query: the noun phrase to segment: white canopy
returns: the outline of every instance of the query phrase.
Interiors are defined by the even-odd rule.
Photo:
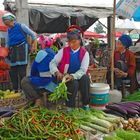
[[[77,6],[92,7],[105,7],[105,8],[109,7],[113,7],[113,0],[95,0],[97,1],[93,0],[28,0],[29,3],[44,4],[62,5],[69,6]],[[8,2],[15,2],[15,0],[5,0]]]
[[[122,32],[125,33],[125,32],[132,33],[140,33],[140,26],[139,28],[135,26],[134,22],[129,20],[124,21],[122,24],[119,25],[116,25],[116,31]]]

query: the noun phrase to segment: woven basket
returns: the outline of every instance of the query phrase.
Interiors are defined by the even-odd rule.
[[[92,82],[95,83],[105,83],[106,81],[107,68],[103,67],[105,68],[90,68],[89,66],[88,73],[90,74]]]
[[[12,107],[16,109],[18,109],[26,106],[27,104],[27,102],[24,96],[20,96],[22,97],[11,99],[0,99],[0,107],[8,107],[6,106]]]

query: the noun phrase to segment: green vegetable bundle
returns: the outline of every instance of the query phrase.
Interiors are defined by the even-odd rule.
[[[45,139],[50,140],[66,140],[72,138],[70,139],[76,140],[80,140],[82,139],[81,134],[78,133],[79,132],[79,128],[74,117],[71,117],[61,112],[51,111],[48,110],[44,108],[31,108],[27,110],[21,110],[11,118],[10,119],[5,121],[3,125],[4,126],[0,126],[0,139],[5,140],[9,140],[7,139],[14,140],[36,140],[41,140]]]
[[[90,131],[90,133],[92,129],[95,130],[105,133],[108,133],[116,129],[120,123],[122,121],[120,117],[117,117],[113,115],[109,115],[101,111],[96,111],[98,110],[90,109],[92,110],[88,112],[81,109],[74,109],[76,110],[72,110],[74,111],[69,114],[73,116],[78,120],[79,120],[79,125],[80,123],[82,127],[81,128],[85,130],[87,127],[87,131]],[[90,127],[91,129],[88,128]]]
[[[56,53],[60,50],[54,45],[52,46],[52,50]]]
[[[136,101],[140,102],[140,91],[139,91],[137,92],[136,92],[132,94],[129,95],[122,100],[126,101]]]
[[[116,135],[114,136],[105,136],[103,140],[140,140],[140,133],[135,131],[126,131],[122,129],[118,129],[117,131],[116,129]]]
[[[59,100],[60,99],[68,100],[68,98],[67,94],[68,94],[66,85],[64,81],[61,81],[63,82],[59,84],[58,87],[56,87],[55,91],[51,94],[50,95],[48,100],[52,102],[55,102]]]

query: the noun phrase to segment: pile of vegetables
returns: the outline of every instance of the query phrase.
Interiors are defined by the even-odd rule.
[[[116,132],[115,136],[106,136],[102,139],[105,140],[140,140],[140,133],[135,131],[129,130],[130,131],[126,130],[128,131],[121,129],[117,129]]]
[[[45,139],[50,140],[66,140],[70,139],[77,140],[82,140],[82,136],[79,127],[76,122],[75,118],[66,114],[61,112],[51,111],[48,110],[44,108],[30,108],[26,110],[21,110],[10,118],[10,119],[5,121],[4,123],[0,128],[0,139],[12,139],[17,140],[21,139],[32,140],[37,140],[35,139],[41,140]]]
[[[78,121],[80,125],[80,128],[93,134],[96,134],[98,130],[99,131],[103,133],[109,133],[116,129],[120,124],[123,120],[122,118],[114,116],[114,115],[107,114],[102,111],[99,111],[91,109],[91,111],[85,111],[82,109],[76,109],[71,112],[70,111],[70,115],[74,116]]]
[[[68,100],[68,94],[67,87],[65,83],[65,78],[56,88],[53,93],[49,95],[49,99],[48,100],[52,102],[56,102],[61,99]]]
[[[140,119],[134,118],[129,118],[128,121],[124,122],[123,125],[123,129],[126,130],[132,130],[140,132]]]
[[[140,102],[140,91],[138,91],[134,93],[129,95],[122,100],[124,101],[135,101]]]
[[[127,102],[124,102],[111,104],[105,107],[108,108],[104,111],[107,113],[113,114],[119,116],[120,116],[126,119],[135,117],[139,117],[140,115],[140,103],[138,102],[131,101]]]
[[[0,99],[11,99],[20,98],[21,97],[21,93],[16,93],[13,91],[8,90],[4,91],[0,90]]]

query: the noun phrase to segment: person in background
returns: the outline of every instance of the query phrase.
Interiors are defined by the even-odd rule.
[[[95,58],[93,56],[94,47],[92,43],[91,44],[91,40],[88,45],[85,46],[85,49],[88,51],[90,59],[90,65],[95,64]]]
[[[126,79],[130,79],[130,83],[131,87],[130,88],[130,92],[133,92],[136,88],[137,87],[136,82],[135,72],[136,70],[136,63],[134,54],[129,49],[130,46],[132,46],[132,41],[130,37],[131,36],[126,35],[122,35],[118,40],[116,44],[116,49],[114,55],[114,63],[115,61],[114,65],[115,69],[114,68],[115,74],[115,84],[118,89],[119,89],[121,85],[123,80]]]
[[[62,49],[63,43],[59,37],[57,37],[56,40],[53,45],[56,46],[60,51],[61,47]]]
[[[32,40],[32,52],[34,49],[34,45],[36,38],[36,37],[35,33],[24,24],[19,23],[16,21],[16,17],[12,14],[11,13],[7,13],[1,17],[5,25],[8,26],[8,30],[7,45],[8,49],[9,47],[9,51],[8,62],[9,62],[11,66],[10,75],[13,87],[13,91],[14,89],[16,93],[19,90],[21,90],[21,86],[20,85],[22,78],[26,76],[26,69],[28,62],[28,55],[29,45],[26,37],[27,35],[31,36]]]
[[[50,72],[49,65],[50,61],[54,58],[55,54],[53,50],[49,47],[51,47],[53,43],[53,40],[50,38],[46,38],[44,42],[44,44],[39,52],[38,52],[36,57],[32,65],[31,72],[31,73],[30,77],[26,77],[22,80],[21,85],[24,93],[28,100],[34,102],[36,106],[40,106],[42,105],[41,94],[41,93],[46,91],[51,92],[53,92],[56,86],[53,82],[54,78]]]
[[[75,25],[74,25],[69,28],[68,28],[67,32],[68,44],[70,45],[63,48],[56,54],[54,58],[50,63],[50,72],[55,76],[56,76],[58,81],[61,81],[65,75],[66,80],[66,84],[69,92],[68,97],[69,100],[66,103],[67,108],[68,106],[68,110],[75,107],[75,99],[78,91],[79,89],[82,95],[83,108],[86,110],[90,109],[89,108],[89,91],[90,81],[88,75],[86,74],[88,69],[89,63],[89,54],[86,50],[86,49],[81,46],[81,35],[82,31],[80,27]]]

